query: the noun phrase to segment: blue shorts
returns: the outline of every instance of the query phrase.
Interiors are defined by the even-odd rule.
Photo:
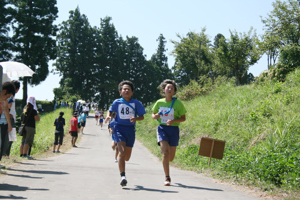
[[[126,142],[126,146],[129,147],[133,147],[135,140],[135,126],[129,126],[119,125],[119,124],[115,126],[114,131],[114,139],[116,143],[122,141]]]
[[[157,141],[159,146],[160,144],[160,142],[164,140],[168,142],[170,146],[178,146],[179,140],[179,127],[177,126],[173,126],[159,125],[157,128]]]
[[[99,122],[102,123],[103,123],[103,119],[100,119]]]

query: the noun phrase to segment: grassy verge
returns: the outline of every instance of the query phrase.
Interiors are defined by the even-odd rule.
[[[275,195],[289,199],[298,199],[300,196],[300,120],[299,116],[300,106],[300,71],[298,70],[290,75],[285,83],[275,82],[270,82],[258,85],[253,84],[249,85],[236,87],[229,83],[220,86],[213,90],[210,94],[194,98],[192,100],[183,102],[187,110],[187,121],[180,125],[181,132],[180,137],[180,143],[177,149],[174,165],[188,170],[192,170],[200,173],[205,172],[224,180],[253,187],[257,187],[271,195]],[[160,150],[156,143],[156,132],[157,122],[151,118],[151,106],[148,106],[145,118],[142,122],[137,123],[137,138],[157,156],[161,157]],[[209,137],[226,141],[226,145],[223,160],[217,160],[213,159],[210,168],[208,165],[208,158],[199,156],[198,154],[201,137]]]
[[[63,110],[66,124],[64,129],[65,133],[63,144],[61,147],[60,152],[64,152],[71,148],[71,137],[69,133],[70,125],[70,121],[72,117],[72,109],[66,108],[61,108],[57,110],[49,113],[42,114],[40,117],[40,121],[36,123],[36,133],[32,149],[31,154],[34,158],[41,158],[56,155],[52,153],[53,142],[54,140],[54,134],[55,128],[53,125],[55,119],[59,116],[59,112]],[[11,150],[11,154],[9,158],[4,156],[0,164],[6,165],[10,165],[23,159],[19,157],[20,153],[20,149],[21,137],[17,135],[17,141],[13,142]],[[78,142],[81,135],[79,134]]]

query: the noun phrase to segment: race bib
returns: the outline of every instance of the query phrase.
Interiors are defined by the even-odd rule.
[[[161,123],[167,123],[168,120],[173,120],[174,118],[174,109],[172,108],[170,112],[168,114],[160,115],[161,121]],[[164,113],[168,111],[169,109],[169,107],[160,107],[159,112]]]
[[[134,110],[132,108],[125,104],[119,104],[118,112],[119,112],[118,114],[121,120],[122,119],[130,119],[130,117],[134,117],[135,115]],[[134,108],[135,108],[135,104],[134,103],[130,103],[130,105]]]

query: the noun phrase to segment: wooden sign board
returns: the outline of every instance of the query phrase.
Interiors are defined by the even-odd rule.
[[[199,153],[199,155],[203,156],[208,157],[210,158],[209,163],[210,166],[211,158],[222,159],[223,157],[224,150],[225,146],[225,141],[213,139],[211,138],[201,138]]]

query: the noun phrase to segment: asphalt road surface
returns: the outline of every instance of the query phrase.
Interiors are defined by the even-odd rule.
[[[102,199],[142,200],[146,199],[169,200],[201,199],[206,200],[254,200],[258,198],[237,190],[233,187],[226,184],[217,183],[212,179],[196,173],[182,170],[171,167],[171,186],[164,186],[164,174],[161,162],[154,156],[140,143],[136,141],[131,158],[126,164],[126,175],[128,182],[127,186],[122,188],[120,185],[120,176],[118,168],[118,164],[114,162],[114,152],[111,148],[111,138],[108,133],[107,125],[104,125],[103,129],[95,125],[95,119],[91,117],[87,119],[87,124],[80,142],[77,148],[73,148],[67,152],[63,152],[59,155],[45,159],[29,160],[24,159],[20,164],[17,164],[6,170],[7,174],[0,176],[0,199],[59,200],[97,200]]]

